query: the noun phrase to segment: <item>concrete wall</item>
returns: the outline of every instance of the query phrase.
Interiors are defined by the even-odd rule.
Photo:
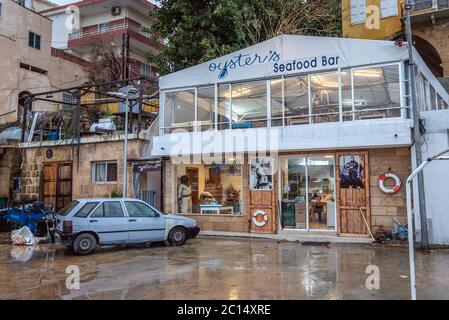
[[[112,191],[122,191],[123,167],[123,141],[109,141],[94,143],[82,143],[80,149],[80,154],[79,171],[77,165],[75,149],[70,146],[62,146],[52,145],[40,146],[36,143],[34,147],[27,147],[23,150],[25,154],[22,174],[23,180],[22,189],[22,193],[32,197],[39,197],[39,192],[40,174],[45,163],[64,162],[73,162],[73,199],[80,198],[85,198],[100,197],[111,194]],[[91,173],[91,166],[93,162],[100,161],[109,161],[112,160],[117,160],[117,182],[102,184],[97,184],[92,182]],[[128,147],[128,159],[136,159],[141,153],[143,142],[139,140],[130,140]],[[132,165],[128,163],[128,196],[133,197],[132,176]],[[47,160],[46,152],[49,148],[53,150],[53,157]]]
[[[0,70],[2,70],[2,81],[0,81],[0,124],[16,122],[19,114],[18,97],[21,91],[28,91],[34,93],[41,92],[58,88],[78,85],[85,80],[83,67],[73,62],[51,56],[51,20],[17,4],[13,1],[3,1],[3,14],[0,18],[0,33],[7,37],[0,37],[1,58],[0,63]],[[41,35],[41,49],[39,50],[28,46],[28,36],[29,30]],[[38,73],[20,68],[20,62],[47,71],[47,75]],[[47,104],[35,103],[34,110],[56,111],[55,107]]]
[[[448,203],[449,195],[449,161],[435,161],[428,165],[424,170],[424,176],[427,220],[428,227],[429,241],[432,244],[449,245],[449,207]],[[449,148],[449,110],[441,110],[439,111],[431,111],[421,113],[421,117],[425,120],[425,125],[427,129],[425,136],[425,142],[423,146],[423,160]],[[416,209],[416,227],[420,230],[419,212]]]

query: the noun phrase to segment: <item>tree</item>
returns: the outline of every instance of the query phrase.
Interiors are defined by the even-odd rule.
[[[157,64],[163,74],[179,70],[229,53],[271,38],[280,34],[317,35],[338,36],[341,32],[341,22],[340,1],[336,0],[211,0],[161,0],[159,9],[151,12],[155,22],[151,30],[156,37],[166,39],[166,45],[159,54],[149,56],[149,60]]]

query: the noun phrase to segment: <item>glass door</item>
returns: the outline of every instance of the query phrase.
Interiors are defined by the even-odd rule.
[[[309,229],[314,230],[336,230],[335,225],[336,202],[335,199],[335,159],[334,155],[322,155],[318,156],[308,156],[308,179]]]
[[[332,153],[327,155],[292,156],[281,158],[280,165],[280,199],[281,225],[284,230],[292,229],[299,230],[336,230],[336,212],[335,189],[335,157]]]
[[[281,205],[281,224],[283,229],[301,229],[305,230],[308,228],[307,223],[307,203],[306,162],[306,157],[296,157],[281,160],[280,164],[281,168],[280,172],[281,176]]]

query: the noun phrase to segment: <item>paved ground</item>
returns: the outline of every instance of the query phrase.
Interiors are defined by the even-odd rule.
[[[368,245],[356,245],[304,246],[299,243],[249,239],[200,238],[190,241],[186,246],[177,248],[160,245],[150,247],[104,248],[87,257],[74,256],[61,247],[49,244],[42,244],[35,248],[14,247],[8,244],[0,244],[0,299],[239,299],[409,299],[408,261],[406,248],[384,247]],[[441,250],[436,252],[417,254],[418,299],[449,299],[449,251]],[[66,290],[66,269],[70,264],[79,266],[81,273],[81,290]],[[380,267],[380,290],[367,290],[365,285],[366,269],[371,263]]]

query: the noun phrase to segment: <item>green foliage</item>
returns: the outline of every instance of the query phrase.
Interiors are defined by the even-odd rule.
[[[111,193],[110,198],[122,198],[123,196],[123,195],[122,191],[118,190],[113,190]]]
[[[150,30],[157,39],[166,39],[166,45],[158,55],[149,54],[149,60],[157,64],[163,74],[173,72],[226,54],[266,40],[280,34],[314,35],[327,36],[339,36],[341,32],[341,3],[337,0],[317,0],[311,1],[299,0],[161,0],[159,9],[150,13],[155,22]]]

